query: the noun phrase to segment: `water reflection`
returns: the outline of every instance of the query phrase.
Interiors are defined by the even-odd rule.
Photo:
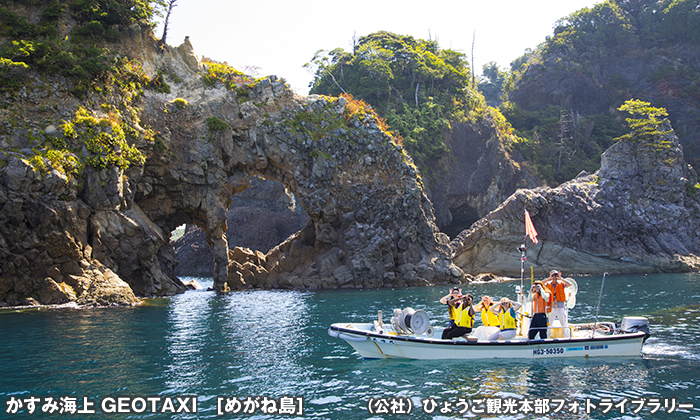
[[[209,359],[206,354],[208,347],[208,342],[212,340],[210,326],[212,313],[211,302],[215,296],[214,292],[195,291],[172,297],[168,310],[168,334],[166,338],[169,364],[166,369],[165,375],[166,381],[166,393],[174,395],[188,393],[205,379],[205,372],[209,366]]]
[[[74,309],[60,309],[13,315],[3,315],[0,330],[2,345],[0,361],[4,369],[0,379],[0,391],[15,392],[19,390],[41,395],[61,393],[61,395],[79,393],[93,397],[101,397],[115,392],[137,394],[153,391],[151,369],[160,363],[151,350],[158,339],[157,331],[139,326],[140,318],[152,315],[150,308],[119,308],[78,310]],[[155,318],[152,325],[160,325],[160,319]]]
[[[307,294],[293,291],[253,291],[234,293],[227,296],[224,324],[223,329],[224,339],[228,340],[236,351],[236,364],[229,367],[232,371],[227,382],[237,392],[257,395],[274,390],[275,395],[292,395],[296,391],[294,382],[288,381],[291,376],[302,382],[307,379],[308,369],[298,362],[309,352],[309,338],[306,332],[308,320]]]

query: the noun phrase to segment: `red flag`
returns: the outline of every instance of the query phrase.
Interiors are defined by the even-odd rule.
[[[534,226],[530,218],[529,212],[525,209],[525,234],[530,238],[532,242],[536,244],[538,243],[537,236],[538,234],[534,227]]]

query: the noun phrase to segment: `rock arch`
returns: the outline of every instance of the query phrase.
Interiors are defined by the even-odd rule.
[[[44,175],[31,166],[28,131],[21,125],[0,139],[0,243],[0,305],[76,302],[88,305],[133,304],[137,296],[171,295],[185,289],[174,273],[177,260],[167,234],[183,223],[201,226],[216,260],[214,276],[216,289],[252,287],[286,287],[293,288],[398,286],[462,281],[464,273],[452,263],[449,239],[435,227],[432,205],[427,198],[419,175],[411,160],[369,114],[352,109],[342,99],[296,96],[281,79],[270,77],[253,82],[230,80],[213,86],[204,84],[202,64],[197,60],[188,41],[180,47],[156,49],[149,28],[130,27],[125,54],[140,61],[144,68],[162,71],[171,87],[171,94],[146,89],[139,98],[140,115],[128,126],[144,135],[129,136],[146,158],[144,165],[99,169],[87,168],[81,179],[70,178],[56,169]],[[240,249],[229,252],[226,240],[226,211],[233,195],[247,188],[247,180],[254,174],[280,181],[298,197],[312,223],[265,255]],[[58,109],[52,117],[57,121],[84,105],[92,115],[105,119],[102,93],[80,103],[69,93],[67,85],[53,86],[53,80],[37,78],[25,98],[12,99],[13,105],[39,120],[45,120],[47,108]],[[61,133],[53,125],[32,131],[33,135],[55,136]],[[111,91],[108,100],[115,103],[133,100]],[[56,92],[48,99],[42,92]]]
[[[163,100],[163,95],[147,95],[142,119],[160,134],[136,187],[135,203],[157,224],[167,231],[183,223],[195,223],[204,230],[215,260],[214,284],[217,290],[248,287],[289,288],[372,287],[458,282],[464,277],[462,271],[452,264],[449,239],[435,227],[432,206],[425,194],[420,175],[402,147],[377,125],[377,120],[367,113],[351,113],[345,99],[316,96],[302,97],[295,95],[284,82],[273,76],[259,81],[243,95],[240,90],[206,87],[195,77],[177,93],[188,101],[184,107]],[[226,211],[233,195],[248,188],[247,181],[253,174],[280,181],[295,194],[311,219],[308,226],[266,254],[239,249],[229,252],[226,240]]]

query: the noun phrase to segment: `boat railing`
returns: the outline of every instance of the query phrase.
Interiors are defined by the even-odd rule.
[[[553,330],[547,334],[549,339],[550,338],[569,339],[573,337],[574,327],[573,325],[569,325],[565,326],[557,325],[558,326],[537,327],[533,327],[528,330]],[[563,330],[569,330],[568,338],[565,335]],[[562,330],[558,334],[553,331],[555,330]],[[558,335],[561,334],[561,336]]]
[[[543,327],[534,327],[530,329],[535,330],[553,330],[550,332],[548,331],[548,338],[571,339],[574,335],[574,331],[590,331],[590,334],[585,334],[587,335],[594,336],[595,332],[599,332],[606,335],[613,329],[608,323],[598,323],[597,325],[591,323],[587,324],[570,324],[564,327],[564,326],[559,325]],[[561,332],[557,334],[554,330],[561,330]],[[564,330],[568,330],[568,336],[564,332]],[[595,325],[595,331],[593,328]]]

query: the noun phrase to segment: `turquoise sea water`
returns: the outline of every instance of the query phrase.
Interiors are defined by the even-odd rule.
[[[219,295],[213,292],[195,291],[129,308],[12,310],[0,310],[0,418],[27,418],[27,409],[10,402],[39,398],[33,419],[49,416],[41,411],[46,399],[65,402],[75,397],[79,410],[84,399],[94,404],[94,414],[55,414],[51,418],[244,418],[257,419],[322,418],[326,419],[409,418],[442,418],[700,419],[700,274],[607,276],[599,320],[619,322],[624,315],[648,316],[653,334],[637,358],[516,361],[487,360],[471,361],[362,360],[344,341],[327,336],[328,325],[344,321],[370,322],[381,308],[387,320],[394,308],[426,309],[433,324],[444,324],[447,310],[436,301],[447,292],[447,287],[306,292],[288,291],[251,291]],[[129,403],[140,397],[176,397],[197,396],[197,413],[151,414],[150,407],[141,414],[105,414],[101,404],[124,396]],[[577,305],[570,313],[571,322],[593,321],[601,285],[601,277],[580,277]],[[463,292],[511,297],[519,281],[465,286]],[[283,414],[266,415],[260,406],[250,414],[243,412],[243,401],[273,401]],[[217,397],[241,402],[238,412],[217,416]],[[398,412],[400,402],[412,405],[410,415],[369,413],[368,405],[374,410],[388,407]],[[554,402],[549,413],[523,411],[528,401],[542,410],[547,398]],[[519,410],[504,411],[505,404],[520,403]],[[459,401],[477,404],[476,412],[468,410]],[[633,414],[644,397],[649,404]],[[579,413],[569,411],[570,402],[579,406]],[[567,405],[554,414],[557,403]],[[627,401],[624,407],[605,407]],[[156,402],[156,410],[162,410],[162,400]],[[678,411],[678,404],[693,408]],[[206,285],[211,280],[198,279]]]

